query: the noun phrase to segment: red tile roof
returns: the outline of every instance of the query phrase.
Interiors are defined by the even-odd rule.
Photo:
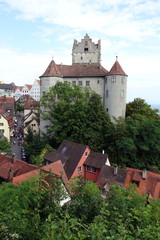
[[[42,76],[45,77],[55,76],[62,77],[62,74],[59,70],[57,66],[53,60],[52,60],[46,70],[43,74]]]
[[[4,97],[0,97],[0,103],[4,103],[5,102],[9,103],[13,103],[14,105],[15,101],[14,97],[10,97],[2,96]]]
[[[144,194],[142,193],[151,194],[153,198],[158,199],[156,198],[160,198],[160,174],[155,173],[148,171],[146,171],[146,178],[142,178],[142,175],[143,171],[141,170],[129,168],[126,168],[127,172],[126,182],[125,185],[127,186],[135,181],[136,181],[138,185],[137,190],[139,194]]]
[[[30,90],[32,86],[33,85],[27,84],[26,85],[29,90]]]
[[[124,71],[120,65],[118,61],[116,61],[109,72],[108,75],[122,75],[127,76],[127,75]]]
[[[23,181],[30,180],[32,176],[36,178],[37,176],[38,178],[41,171],[45,173],[49,173],[50,172],[56,176],[57,177],[62,177],[62,180],[66,188],[69,190],[68,181],[68,179],[63,168],[61,161],[57,161],[57,162],[52,163],[48,165],[42,167],[38,169],[31,171],[25,173],[15,177],[13,177],[12,183],[17,184],[15,185],[20,185]]]
[[[33,99],[29,99],[25,101],[24,105],[24,109],[26,109],[30,110],[36,107],[39,107],[39,101],[37,101]]]
[[[41,77],[59,76],[60,77],[82,77],[87,76],[85,77],[96,76],[106,76],[108,73],[108,71],[103,67],[99,64],[91,63],[93,64],[81,64],[65,65],[59,64],[61,65],[56,65],[54,61],[52,60],[48,67],[44,73]]]
[[[29,164],[23,161],[16,159],[12,160],[14,159],[12,157],[8,157],[2,154],[0,154],[0,177],[6,180],[8,179],[9,171],[11,170],[13,172],[13,176],[17,176],[33,170],[37,169],[38,167],[34,165]]]
[[[40,80],[37,80],[37,82],[40,86]]]
[[[15,123],[12,116],[7,112],[6,112],[2,109],[0,109],[0,114],[7,120],[8,124],[8,125],[10,128],[14,126]]]
[[[58,161],[57,161],[48,165],[42,167],[41,169],[45,170],[46,171],[51,172],[56,175],[60,177],[61,175],[64,185],[65,183],[65,185],[68,190],[68,179],[63,167],[62,164],[61,160],[60,160]]]

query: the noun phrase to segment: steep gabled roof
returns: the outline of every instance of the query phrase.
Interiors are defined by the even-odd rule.
[[[80,160],[87,149],[89,149],[90,148],[86,145],[81,144],[73,142],[67,140],[63,140],[58,149],[58,152],[64,155],[66,159],[66,161],[64,163],[64,169],[68,178],[69,179],[70,179],[76,168]]]
[[[57,76],[58,77],[62,77],[62,74],[59,70],[54,60],[52,60],[46,70],[42,75],[41,77],[52,77],[53,75],[53,77]]]
[[[127,76],[127,75],[122,68],[117,60],[116,60],[114,64],[108,74],[109,75],[122,75]]]
[[[70,179],[74,171],[82,157],[86,150],[89,149],[89,153],[90,151],[89,146],[73,142],[67,140],[63,140],[59,147],[57,151],[53,151],[49,152],[45,155],[44,159],[49,161],[51,162],[55,162],[59,160],[61,160],[63,166],[66,173],[68,179]]]
[[[32,87],[32,85],[28,84],[24,85],[30,90]]]
[[[102,166],[106,164],[105,163],[107,162],[108,155],[107,154],[103,154],[98,152],[93,152],[91,151],[84,163],[84,165],[90,166],[98,169],[101,169]]]

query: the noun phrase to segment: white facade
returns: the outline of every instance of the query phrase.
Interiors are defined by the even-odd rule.
[[[40,101],[40,80],[35,80],[30,90],[30,96],[33,97],[34,100],[39,101]]]
[[[27,95],[25,94],[30,95],[30,90],[32,86],[32,85],[25,84],[22,88],[22,95]]]
[[[22,87],[17,87],[14,94],[15,101],[16,101],[23,95],[22,91]]]

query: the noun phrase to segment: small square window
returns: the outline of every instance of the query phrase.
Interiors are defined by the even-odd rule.
[[[80,167],[82,166],[78,167],[78,173],[82,172],[82,167]]]
[[[72,85],[73,83],[75,86],[76,82],[77,81],[72,81]]]
[[[86,81],[86,86],[90,86],[90,81]]]
[[[88,47],[85,47],[84,50],[86,52],[88,52]]]
[[[112,82],[116,82],[116,77],[112,77]]]
[[[78,82],[81,87],[82,85],[82,81],[80,81]]]

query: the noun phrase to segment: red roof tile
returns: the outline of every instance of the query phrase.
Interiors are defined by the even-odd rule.
[[[27,84],[26,85],[29,90],[30,90],[32,86],[33,85]]]
[[[38,167],[34,165],[29,164],[23,161],[15,159],[14,162],[12,157],[8,157],[2,154],[0,154],[0,177],[6,180],[8,179],[8,175],[10,170],[13,172],[13,176],[17,176],[33,170],[37,169]]]
[[[62,77],[62,74],[59,70],[57,66],[53,60],[52,60],[46,70],[43,74],[42,76],[45,77],[55,76]]]
[[[61,65],[56,65],[54,61],[52,60],[45,72],[41,77],[59,76],[60,77],[80,77],[89,76],[87,77],[94,76],[105,76],[109,73],[108,72],[105,68],[98,64],[81,64],[65,65],[59,64]]]
[[[118,61],[116,61],[109,72],[108,75],[122,75],[127,76],[127,75],[124,71],[120,65]]]

